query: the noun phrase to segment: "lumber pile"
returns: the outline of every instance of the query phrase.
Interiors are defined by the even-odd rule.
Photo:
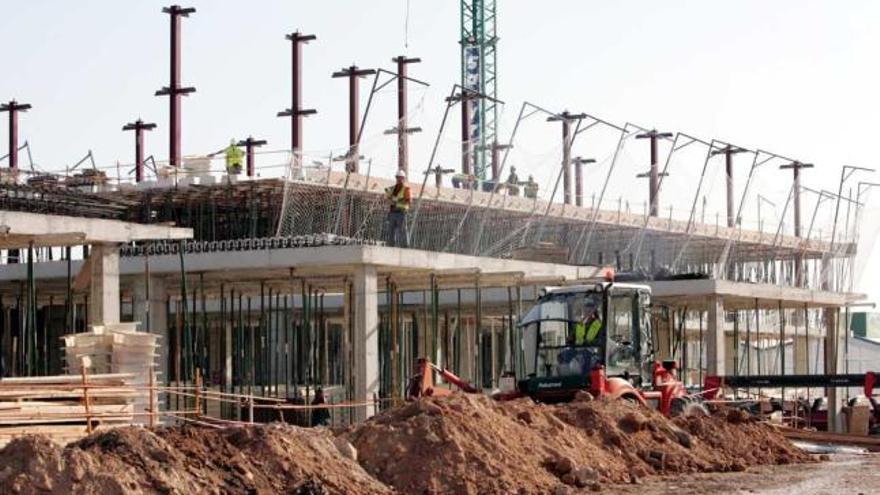
[[[0,445],[5,445],[13,438],[27,434],[44,434],[60,444],[80,438],[98,426],[128,425],[134,421],[134,402],[141,392],[128,383],[135,376],[131,374],[87,374],[34,377],[4,378],[0,382]]]
[[[67,371],[72,375],[81,375],[84,357],[89,364],[88,372],[100,374],[125,374],[130,377],[126,384],[136,387],[139,393],[134,396],[132,401],[135,414],[134,423],[148,424],[148,416],[142,414],[150,411],[150,396],[156,406],[156,394],[150,394],[148,388],[156,383],[155,364],[159,335],[136,331],[138,322],[92,327],[90,331],[63,336]]]

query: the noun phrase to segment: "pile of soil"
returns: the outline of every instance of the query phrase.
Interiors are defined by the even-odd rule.
[[[704,472],[742,471],[753,465],[786,464],[813,460],[770,427],[739,411],[724,411],[708,417],[684,417],[670,420],[655,411],[624,401],[587,400],[588,395],[568,404],[553,405],[537,404],[526,398],[501,403],[482,395],[457,394],[443,398],[426,398],[387,411],[337,434],[325,428],[306,429],[280,424],[217,429],[184,426],[152,429],[129,427],[99,432],[63,448],[40,436],[16,438],[0,451],[0,493],[71,493],[95,495],[138,493],[286,493],[290,494],[475,493],[564,493],[576,489],[600,489],[604,483],[636,483],[646,476]]]
[[[345,493],[358,494],[391,493],[390,489],[370,476],[353,460],[356,455],[349,446],[324,429],[303,429],[291,426],[271,425],[220,430],[188,427],[175,427],[152,430],[135,427],[121,428],[95,434],[61,449],[44,437],[34,436],[17,438],[0,451],[0,493],[71,493],[104,495],[110,493],[285,493],[296,494]]]
[[[526,399],[498,403],[484,396],[457,394],[450,397],[424,399],[386,412],[343,434],[358,450],[359,463],[370,473],[383,482],[405,493],[500,493],[565,491],[569,487],[599,489],[603,483],[638,482],[643,476],[714,471],[740,471],[752,465],[810,461],[810,456],[800,452],[771,428],[733,414],[671,421],[655,411],[622,401],[580,401],[559,405],[536,404]]]

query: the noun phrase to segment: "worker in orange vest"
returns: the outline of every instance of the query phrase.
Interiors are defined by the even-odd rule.
[[[409,247],[408,241],[407,224],[407,216],[412,200],[410,187],[406,185],[406,175],[403,170],[399,170],[396,174],[396,181],[395,185],[385,189],[385,196],[389,203],[389,210],[386,225],[386,233],[385,237],[387,245],[398,247]]]

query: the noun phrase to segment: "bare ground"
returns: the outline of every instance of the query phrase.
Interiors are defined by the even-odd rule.
[[[754,467],[740,473],[708,473],[649,479],[638,485],[607,485],[602,492],[626,495],[663,495],[674,493],[678,495],[703,494],[710,493],[714,495],[731,494],[785,495],[792,494],[806,495],[873,494],[880,493],[880,454],[859,455],[831,455],[829,461],[816,464],[800,464]]]

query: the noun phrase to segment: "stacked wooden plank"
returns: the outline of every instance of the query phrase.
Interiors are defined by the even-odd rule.
[[[137,322],[92,327],[91,331],[63,336],[67,371],[73,375],[81,374],[83,358],[88,359],[88,373],[122,373],[131,376],[127,384],[136,387],[139,392],[132,400],[135,413],[134,423],[147,424],[149,418],[145,413],[149,412],[150,394],[148,389],[150,385],[156,383],[155,362],[157,357],[158,335],[136,331]],[[152,395],[155,407],[157,393]]]
[[[87,434],[91,423],[92,428],[131,424],[134,419],[134,402],[141,392],[129,384],[135,375],[119,374],[67,375],[36,377],[6,378],[0,380],[0,445],[4,445],[13,438],[27,434],[45,434],[60,444],[69,442]]]

